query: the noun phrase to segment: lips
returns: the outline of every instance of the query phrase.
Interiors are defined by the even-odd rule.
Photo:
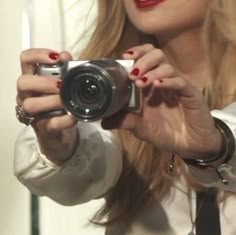
[[[139,7],[140,9],[145,8],[152,7],[158,5],[166,0],[135,0],[135,3],[138,9]]]

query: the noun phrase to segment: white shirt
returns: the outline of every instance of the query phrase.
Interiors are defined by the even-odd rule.
[[[122,150],[119,143],[119,140],[114,137],[111,132],[103,130],[95,124],[87,123],[79,123],[78,127],[80,134],[80,142],[74,155],[67,162],[60,166],[48,160],[44,155],[40,153],[36,137],[31,127],[24,128],[18,137],[16,143],[15,154],[14,171],[19,180],[34,193],[43,196],[47,196],[59,203],[65,205],[75,205],[83,203],[99,197],[105,193],[117,183],[122,169]],[[190,204],[188,203],[187,188],[183,180],[176,183],[171,190],[170,197],[162,202],[155,202],[150,210],[142,212],[129,229],[122,225],[115,225],[105,232],[109,235],[186,235],[192,230],[191,216],[193,221],[195,216],[191,212],[190,207],[195,212],[195,200],[196,196],[192,192]],[[236,175],[235,171],[236,163],[235,155],[226,166],[226,176],[229,181],[229,185],[224,185],[214,172],[193,170],[189,172],[203,184],[220,188],[224,190],[236,192]],[[236,235],[236,196],[232,195],[219,205],[220,210],[221,230],[224,235]],[[236,135],[236,102],[221,111],[217,110],[212,112],[212,115],[221,119],[229,126],[235,137]]]

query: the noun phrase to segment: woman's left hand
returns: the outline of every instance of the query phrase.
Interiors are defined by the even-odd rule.
[[[164,53],[160,50],[155,48],[150,44],[146,44],[132,48],[123,55],[124,59],[134,59],[136,62],[129,76],[142,91],[143,97],[142,111],[139,113],[132,113],[123,111],[119,113],[107,118],[102,121],[103,128],[108,129],[124,129],[132,131],[136,137],[144,140],[154,145],[161,150],[178,154],[185,158],[204,158],[220,152],[222,147],[222,136],[215,126],[214,121],[206,104],[202,92],[189,81],[178,75],[173,67],[168,61]]]

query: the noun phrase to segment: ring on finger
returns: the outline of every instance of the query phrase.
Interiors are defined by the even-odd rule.
[[[23,110],[23,109],[22,105],[16,105],[15,109],[17,120],[18,118],[18,121],[28,126],[29,125],[33,123],[35,121],[36,117],[32,116],[31,116]]]

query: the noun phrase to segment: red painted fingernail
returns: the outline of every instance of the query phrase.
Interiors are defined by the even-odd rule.
[[[59,54],[55,52],[51,52],[49,55],[49,58],[53,60],[57,60],[59,58]]]
[[[141,77],[143,78],[139,79],[145,83],[149,80],[148,79],[147,77]]]
[[[59,90],[61,87],[62,82],[61,81],[57,81],[57,84],[56,85]]]
[[[138,76],[140,72],[141,71],[137,68],[135,68],[131,71],[131,75]]]
[[[134,52],[130,50],[128,51],[124,52],[128,54],[130,55],[133,55],[134,53]]]

